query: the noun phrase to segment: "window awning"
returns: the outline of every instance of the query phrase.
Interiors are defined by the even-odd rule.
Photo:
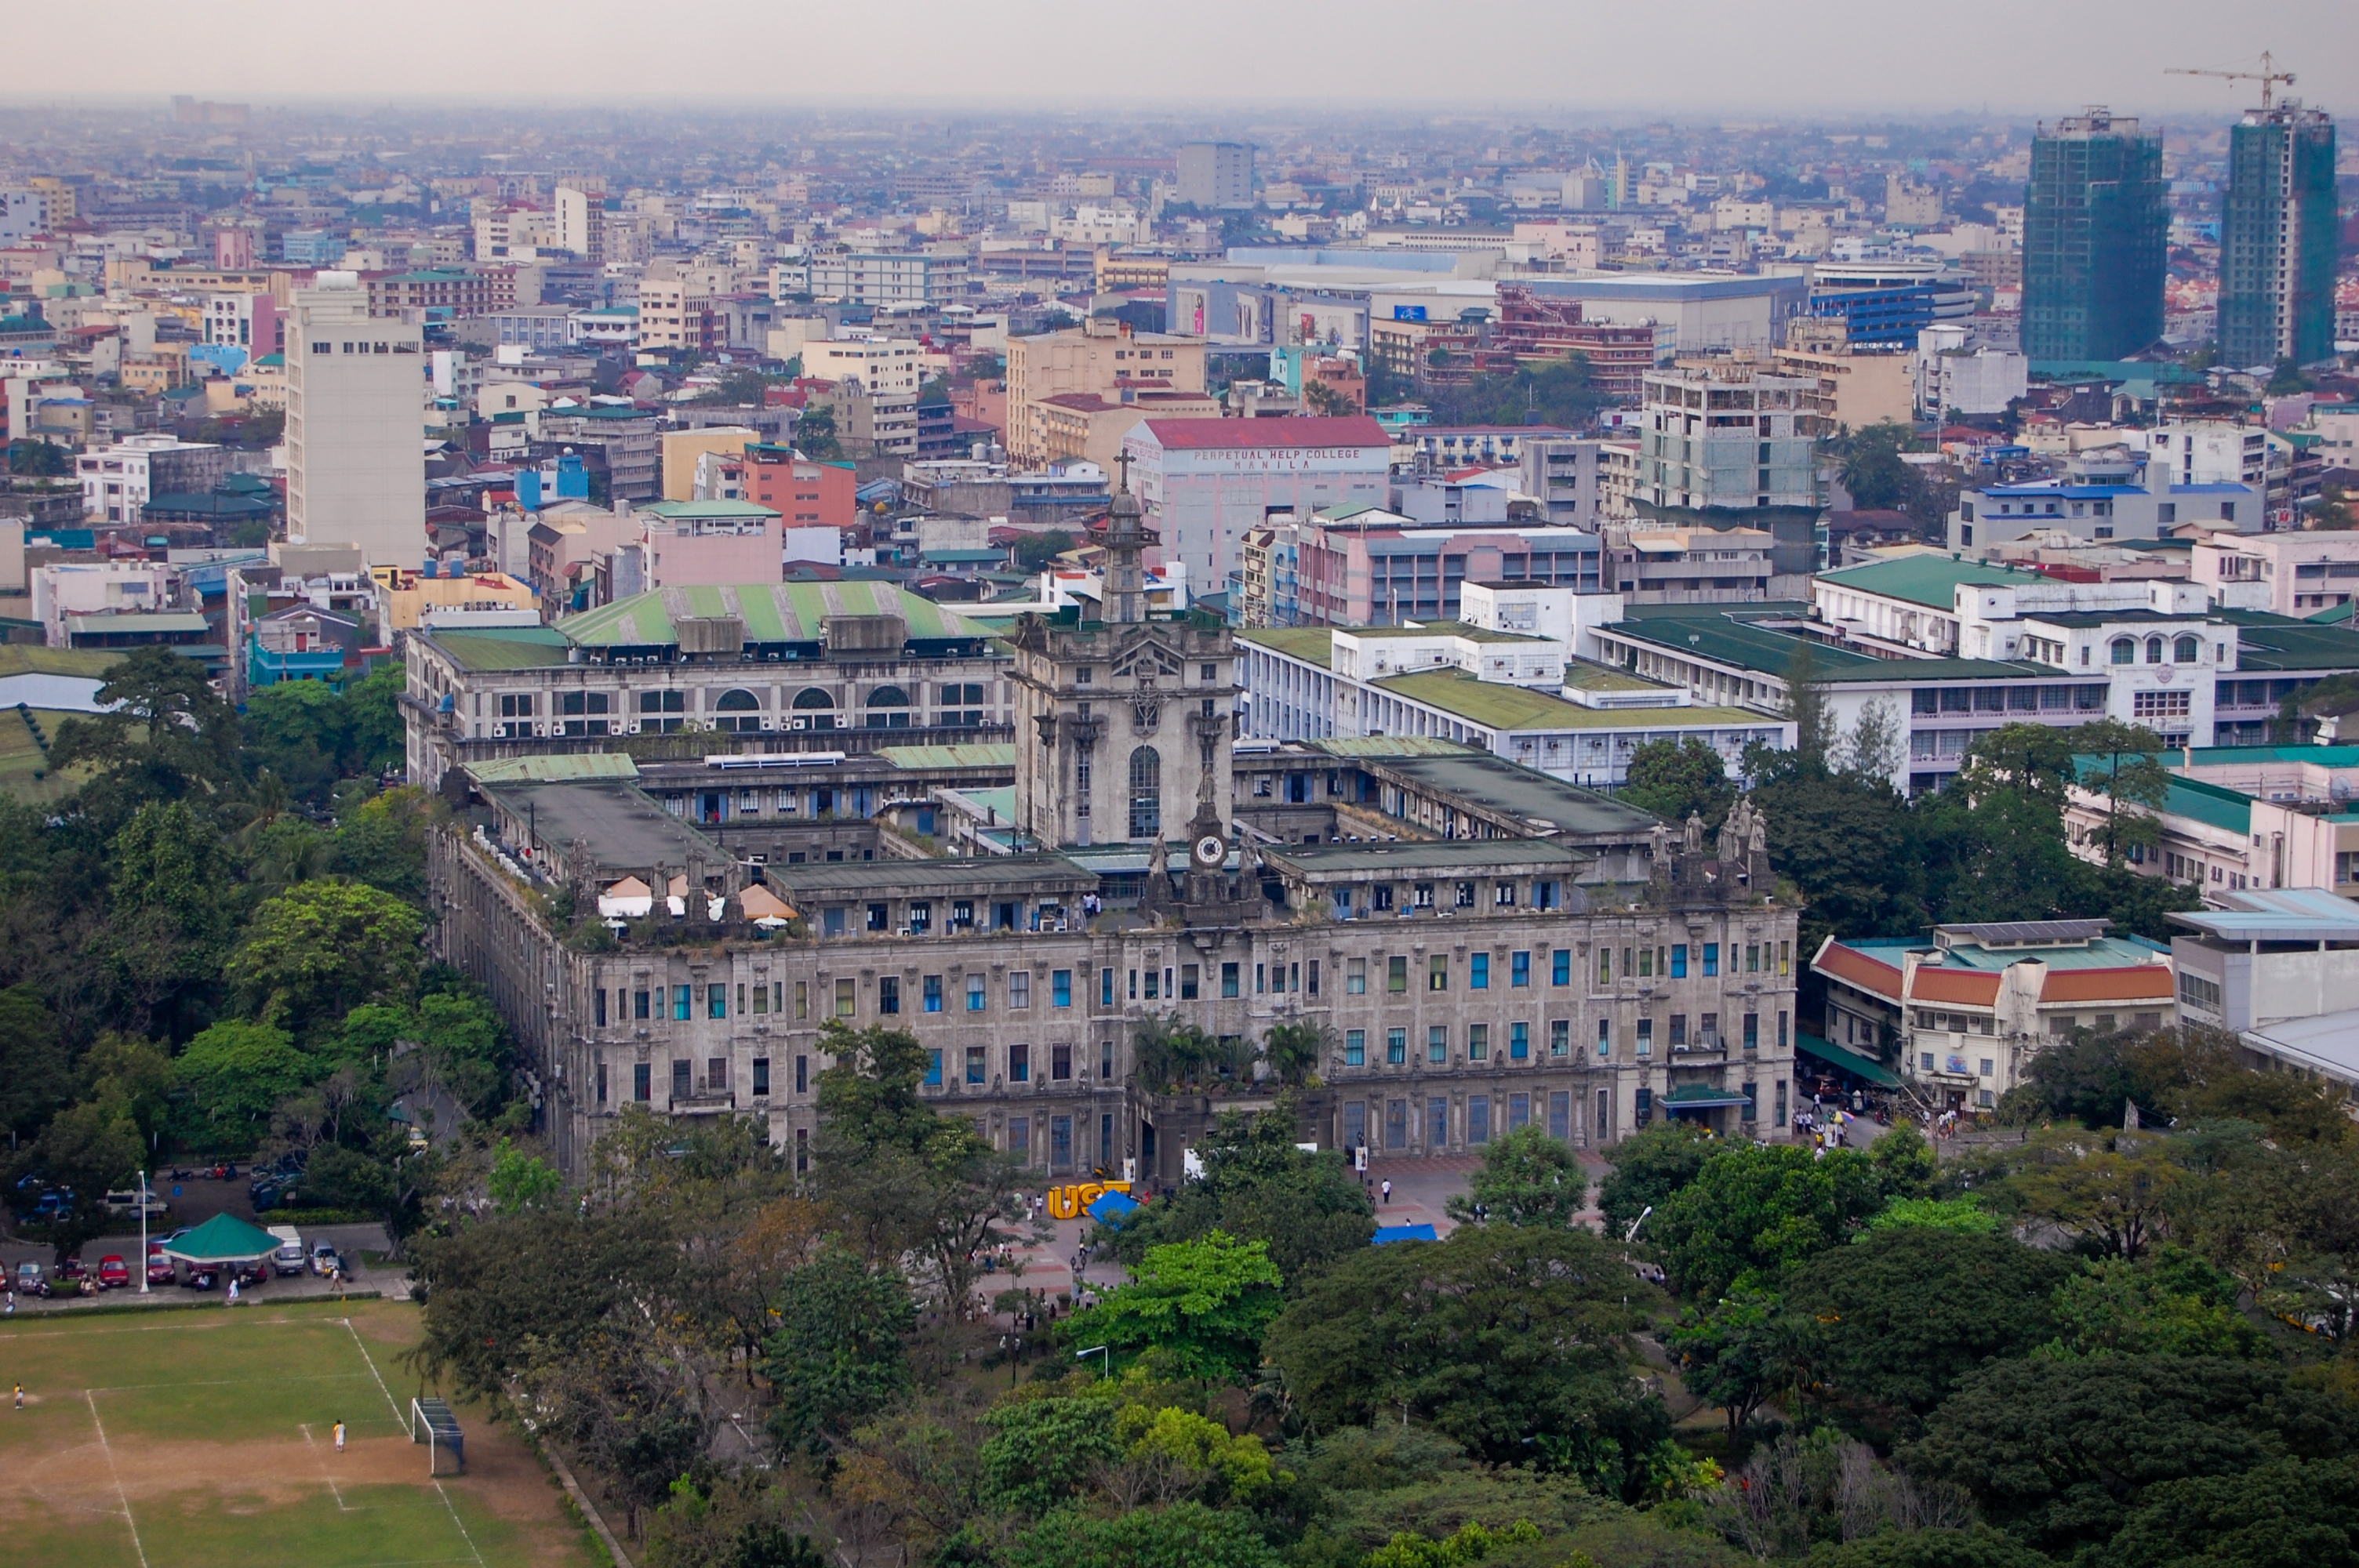
[[[1901,1087],[1901,1079],[1882,1064],[1857,1052],[1810,1033],[1804,1033],[1797,1034],[1798,1048],[1802,1052],[1877,1087],[1895,1088]]]
[[[1654,1103],[1658,1107],[1672,1110],[1741,1107],[1753,1103],[1749,1098],[1742,1093],[1709,1085],[1697,1084],[1680,1086],[1658,1095]]]

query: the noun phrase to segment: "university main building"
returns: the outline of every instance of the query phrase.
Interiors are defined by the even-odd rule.
[[[1093,533],[1107,552],[1103,601],[997,626],[870,583],[661,589],[540,632],[419,632],[408,647],[411,771],[455,808],[429,850],[439,954],[484,984],[517,1033],[549,1141],[576,1175],[608,1119],[634,1103],[673,1117],[750,1115],[805,1157],[826,1022],[908,1029],[930,1053],[925,1094],[1049,1176],[1125,1173],[1168,1184],[1219,1111],[1269,1106],[1282,1076],[1300,1080],[1301,1138],[1388,1157],[1466,1153],[1525,1124],[1588,1147],[1673,1115],[1762,1139],[1788,1137],[1793,1089],[1796,909],[1776,894],[1757,816],[1676,825],[1484,752],[1426,737],[1237,742],[1237,652],[1217,619],[1149,610],[1141,561],[1153,538],[1126,492]],[[1273,1030],[1311,1025],[1315,1062],[1266,1054]]]

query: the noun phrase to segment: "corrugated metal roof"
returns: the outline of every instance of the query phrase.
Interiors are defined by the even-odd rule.
[[[881,748],[875,754],[896,767],[907,770],[961,768],[1015,768],[1016,749],[1010,743],[956,743]]]
[[[639,773],[635,761],[628,753],[600,753],[543,754],[495,759],[466,765],[465,770],[478,784],[497,784],[522,782],[555,783],[592,779],[636,779]]]
[[[664,646],[677,643],[677,619],[736,616],[745,622],[749,643],[820,642],[825,620],[836,616],[899,615],[914,640],[978,637],[982,631],[933,602],[885,581],[850,581],[672,587],[639,594],[560,622],[556,630],[570,642],[580,646]]]

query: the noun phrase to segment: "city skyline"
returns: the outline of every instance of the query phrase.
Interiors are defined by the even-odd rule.
[[[1392,0],[1355,6],[1310,0],[1274,11],[1218,0],[1186,27],[1158,27],[1144,15],[1100,18],[1065,52],[1066,17],[1034,0],[1003,8],[989,29],[957,31],[971,15],[922,0],[893,35],[851,15],[793,17],[734,0],[710,6],[693,37],[738,39],[729,50],[668,47],[660,37],[614,48],[637,24],[632,9],[608,4],[505,7],[502,24],[536,36],[528,70],[501,49],[451,50],[479,16],[446,0],[421,0],[406,27],[354,52],[332,16],[280,0],[243,0],[215,12],[239,49],[192,57],[168,29],[129,29],[114,41],[103,92],[0,91],[0,103],[103,103],[186,92],[288,105],[446,103],[479,92],[545,105],[624,99],[637,104],[877,103],[881,92],[922,93],[926,108],[1221,105],[1354,106],[1457,111],[1643,114],[1711,103],[1715,114],[2062,114],[2097,103],[2121,113],[2180,118],[2240,114],[2253,95],[2245,84],[2164,72],[2173,68],[2250,70],[2267,48],[2300,75],[2292,95],[2339,114],[2359,105],[2359,27],[2346,6],[2300,0],[2232,12],[2188,4],[2055,7],[2003,0],[1978,8],[1969,35],[1932,37],[1914,15],[1850,0],[1819,9],[1806,36],[1772,11],[1712,0],[1685,9],[1682,27],[1618,7],[1503,0],[1483,8],[1473,40],[1511,35],[1538,47],[1455,54],[1403,45],[1434,27],[1431,16]],[[69,55],[81,43],[75,20],[55,12],[22,17],[14,33],[27,58]],[[1059,79],[1052,59],[1134,59],[1138,73],[1086,71],[1087,85]],[[1893,60],[1930,56],[1939,64],[1915,72],[1890,70]],[[932,51],[905,46],[938,36],[957,45]],[[1664,61],[1661,71],[1630,70],[1645,57]],[[863,64],[890,43],[890,63]],[[2351,47],[2299,49],[2340,37]]]

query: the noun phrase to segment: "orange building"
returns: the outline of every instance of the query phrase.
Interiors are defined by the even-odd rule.
[[[745,499],[779,513],[782,527],[832,526],[845,530],[856,524],[858,479],[853,464],[812,460],[782,445],[754,443],[745,447]]]

